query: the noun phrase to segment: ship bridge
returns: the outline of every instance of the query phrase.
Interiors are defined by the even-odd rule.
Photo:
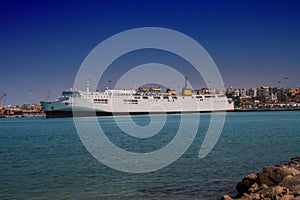
[[[81,96],[79,91],[75,91],[70,90],[66,91],[63,91],[61,97],[58,99],[61,101],[67,100],[71,97],[73,98],[77,98]]]

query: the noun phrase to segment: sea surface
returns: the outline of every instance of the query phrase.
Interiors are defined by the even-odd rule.
[[[0,199],[152,199],[219,199],[225,194],[235,194],[235,184],[247,174],[260,171],[266,165],[282,164],[288,162],[291,157],[300,155],[300,111],[283,111],[281,112],[257,112],[227,113],[226,120],[222,133],[215,147],[205,158],[199,159],[198,154],[211,118],[211,114],[196,114],[200,119],[200,125],[195,139],[189,149],[176,161],[163,169],[149,173],[135,174],[122,172],[112,169],[95,159],[87,150],[81,141],[76,129],[72,118],[57,119],[35,118],[14,118],[0,119]],[[166,122],[161,132],[150,138],[139,139],[125,134],[117,125],[113,117],[103,117],[97,118],[107,137],[120,148],[135,152],[147,152],[161,148],[174,138],[180,122],[182,115],[168,115]],[[133,121],[140,126],[147,126],[151,121],[149,116],[134,116]],[[130,117],[122,116],[119,123],[129,123]],[[89,121],[89,117],[84,120]]]

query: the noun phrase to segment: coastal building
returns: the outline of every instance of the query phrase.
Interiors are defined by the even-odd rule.
[[[300,88],[289,88],[288,90],[288,94],[291,96],[296,96],[294,95],[300,94]]]
[[[284,94],[284,88],[280,87],[275,87],[271,89],[272,91],[273,98],[275,102],[275,103],[280,102],[284,101],[283,100]]]
[[[4,116],[5,107],[0,105],[0,117]]]
[[[260,97],[265,98],[263,99],[268,100],[270,97],[270,87],[268,86],[262,86],[260,89]]]
[[[241,89],[239,89],[239,93],[240,97],[244,97],[243,98],[247,97],[247,90],[243,88]]]
[[[23,114],[22,110],[20,110],[22,109],[16,106],[8,106],[10,107],[6,107],[4,111],[4,116],[10,116],[21,117]]]
[[[256,88],[249,88],[247,91],[247,96],[251,97],[255,97],[254,98],[258,95],[257,94],[258,89]]]
[[[240,95],[240,90],[238,89],[234,89],[233,94],[234,97],[239,97]]]
[[[15,105],[11,105],[1,106],[0,109],[0,117],[30,117],[39,116],[43,116],[44,114],[42,107],[40,104],[24,104],[19,106]]]
[[[246,106],[253,105],[254,102],[253,102],[251,97],[240,97],[240,102],[241,106]]]
[[[231,94],[234,90],[232,86],[228,88],[227,87],[226,92],[227,94]]]

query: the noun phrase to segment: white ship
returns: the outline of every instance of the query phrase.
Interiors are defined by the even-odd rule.
[[[192,90],[184,87],[181,94],[176,94],[174,90],[167,89],[165,92],[161,92],[161,88],[153,88],[143,87],[136,89],[132,89],[116,90],[108,89],[103,92],[89,92],[89,86],[87,85],[86,91],[74,90],[72,89],[63,91],[61,97],[54,101],[41,101],[41,104],[45,112],[47,118],[71,117],[94,116],[126,115],[157,114],[197,113],[202,112],[218,112],[233,111],[234,107],[232,99],[227,98],[225,94],[208,94],[204,95],[198,94]]]

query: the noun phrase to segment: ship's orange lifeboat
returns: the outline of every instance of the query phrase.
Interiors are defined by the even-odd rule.
[[[152,91],[160,92],[161,90],[161,88],[159,87],[155,87],[157,88],[151,88],[151,92]]]
[[[139,87],[138,90],[142,92],[146,92],[150,90],[149,89],[148,87]]]

